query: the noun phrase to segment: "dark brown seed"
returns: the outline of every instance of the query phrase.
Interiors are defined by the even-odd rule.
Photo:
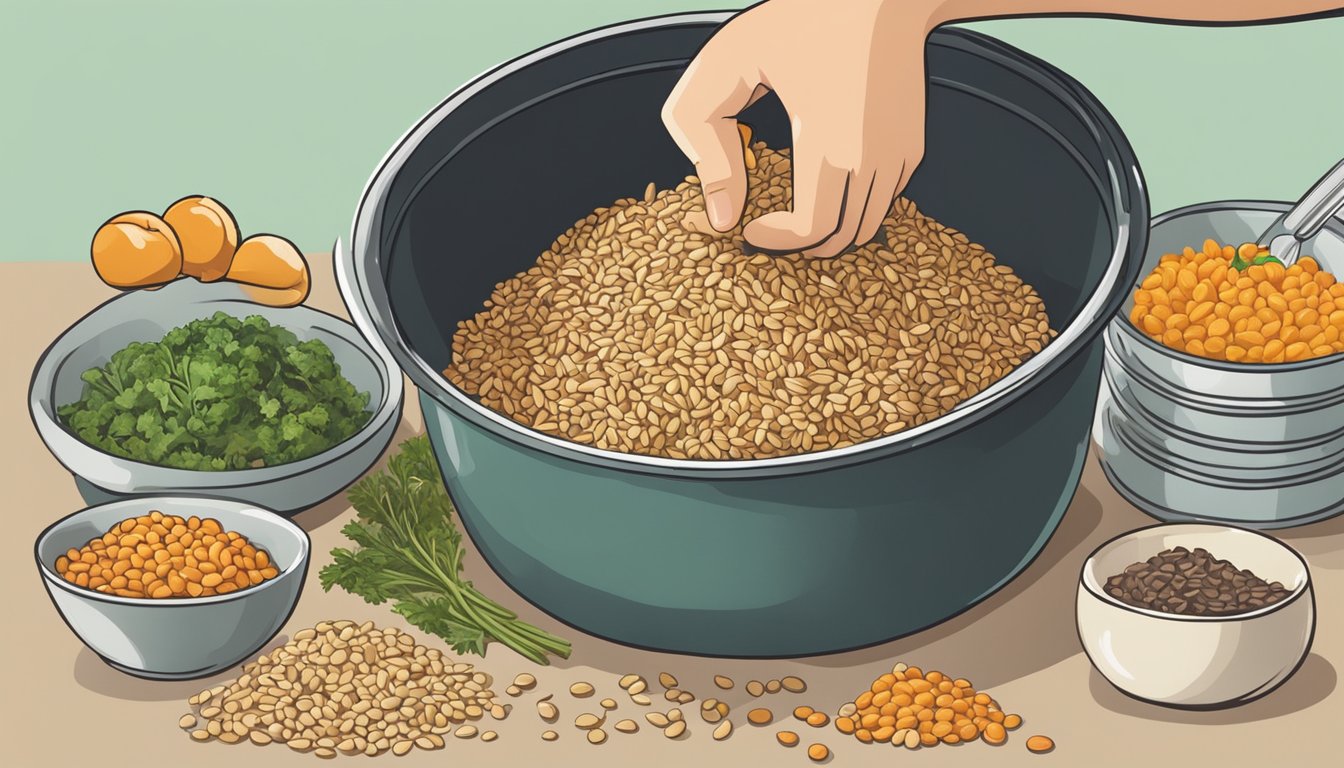
[[[1292,593],[1279,582],[1267,583],[1249,570],[1241,570],[1227,561],[1218,559],[1201,547],[1191,551],[1183,547],[1175,547],[1161,552],[1145,561],[1133,563],[1122,572],[1107,579],[1104,589],[1107,594],[1124,603],[1165,613],[1192,615],[1228,615],[1241,613],[1280,601]]]

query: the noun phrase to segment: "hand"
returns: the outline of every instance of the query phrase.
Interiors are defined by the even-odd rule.
[[[769,90],[776,93],[790,116],[792,127],[793,209],[764,215],[748,223],[743,235],[756,247],[776,251],[801,251],[808,257],[834,257],[853,244],[870,241],[923,156],[925,107],[924,44],[933,23],[928,0],[767,0],[734,17],[707,42],[676,85],[663,109],[663,119],[676,142],[695,165],[703,188],[710,225],[722,233],[737,225],[745,206],[747,179],[735,115]]]

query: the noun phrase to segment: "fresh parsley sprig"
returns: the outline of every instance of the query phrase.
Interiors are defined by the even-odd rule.
[[[403,443],[384,471],[367,476],[352,487],[348,496],[358,516],[341,531],[359,547],[355,549],[337,548],[331,551],[333,561],[319,572],[324,591],[336,585],[377,605],[392,599],[394,611],[419,628],[444,639],[456,652],[483,655],[489,642],[498,641],[537,663],[548,664],[548,653],[568,659],[571,648],[568,642],[518,619],[517,615],[481,594],[462,575],[462,539],[452,517],[453,510],[427,437],[419,436]]]

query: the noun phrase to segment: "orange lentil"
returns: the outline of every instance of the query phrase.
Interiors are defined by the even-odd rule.
[[[1344,301],[1344,285],[1307,255],[1288,268],[1276,262],[1250,264],[1241,270],[1230,267],[1234,257],[1248,263],[1268,252],[1251,242],[1235,247],[1206,240],[1198,251],[1189,247],[1164,255],[1134,293],[1134,306],[1129,316],[1132,325],[1149,337],[1168,348],[1211,359],[1250,363],[1294,362],[1344,352]]]
[[[1046,736],[1040,735],[1035,735],[1028,738],[1026,743],[1027,749],[1034,753],[1044,753],[1053,750],[1055,745],[1052,739]]]
[[[78,586],[127,597],[157,599],[206,596],[224,594],[274,578],[280,573],[263,550],[257,550],[240,534],[225,531],[217,520],[171,516],[155,511],[150,514],[124,520],[112,525],[105,534],[92,539],[80,550],[70,549],[54,563],[56,571],[66,580]],[[258,562],[265,563],[253,580],[230,563],[246,549],[255,551]],[[199,539],[192,538],[192,531],[203,531]]]
[[[1018,715],[1006,715],[989,694],[975,690],[970,681],[945,675],[937,671],[925,671],[897,663],[890,673],[878,677],[872,685],[842,711],[850,713],[835,717],[835,726],[841,733],[851,734],[864,743],[889,743],[910,748],[949,745],[978,740],[994,745],[1003,744],[1007,739],[1008,721],[1014,727],[1022,721]]]

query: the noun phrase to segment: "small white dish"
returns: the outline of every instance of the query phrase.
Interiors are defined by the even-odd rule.
[[[1181,708],[1211,709],[1235,706],[1265,695],[1283,683],[1302,663],[1311,647],[1315,624],[1314,596],[1307,564],[1298,553],[1279,541],[1258,532],[1219,525],[1193,524],[1160,524],[1124,534],[1101,545],[1084,562],[1077,594],[1076,615],[1079,638],[1092,665],[1114,686],[1129,695],[1148,702]],[[1133,564],[1173,547],[1201,548],[1269,582],[1279,581],[1290,590],[1289,597],[1250,612],[1221,616],[1189,616],[1164,613],[1126,604],[1104,592],[1105,580]]]

